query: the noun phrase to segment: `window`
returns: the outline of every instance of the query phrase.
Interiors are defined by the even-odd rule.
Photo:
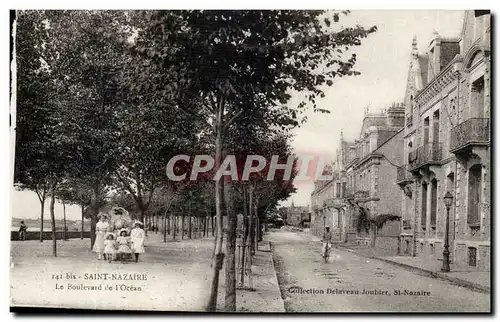
[[[478,164],[471,167],[469,171],[469,178],[468,182],[469,186],[468,197],[468,212],[467,221],[470,226],[478,226],[480,222],[480,217],[481,191],[481,165]]]
[[[473,247],[469,247],[468,250],[468,264],[469,266],[473,266],[475,267],[477,263],[477,249]]]
[[[431,208],[430,221],[431,227],[435,228],[436,226],[437,206],[438,199],[437,188],[437,181],[438,180],[434,179],[431,182]]]
[[[440,117],[439,110],[438,110],[433,113],[433,142],[436,143],[440,142],[440,123],[439,125]]]
[[[428,184],[424,182],[422,185],[422,192],[421,217],[421,227],[425,229],[426,225],[427,205],[427,192]]]
[[[478,79],[472,83],[471,90],[471,104],[470,108],[472,117],[480,118],[484,118],[484,78],[483,76]]]
[[[429,140],[429,119],[428,117],[424,119],[423,137],[423,144],[424,146],[428,144]]]

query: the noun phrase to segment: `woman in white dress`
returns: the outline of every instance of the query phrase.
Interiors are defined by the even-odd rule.
[[[104,243],[106,235],[110,228],[109,223],[105,220],[107,219],[105,215],[103,214],[99,214],[99,221],[96,225],[96,237],[93,248],[93,251],[98,253],[98,260],[101,260],[103,257],[104,247]]]
[[[141,228],[142,224],[141,222],[137,221],[134,223],[134,227],[132,230],[130,234],[130,238],[132,243],[131,251],[135,254],[135,261],[138,262],[139,256],[139,254],[144,253],[145,253],[144,244],[145,235],[145,231]]]

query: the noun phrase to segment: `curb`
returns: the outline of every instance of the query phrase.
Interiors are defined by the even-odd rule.
[[[420,273],[420,275],[426,276],[443,280],[450,282],[453,284],[464,287],[477,292],[483,293],[490,294],[491,290],[490,288],[473,282],[468,281],[458,278],[449,276],[444,273],[434,271],[417,267],[411,265],[398,262],[387,259],[380,257],[368,255],[340,246],[337,247],[341,249],[364,257],[381,261],[397,266],[398,266],[410,271]]]
[[[278,288],[279,297],[280,305],[282,309],[282,311],[277,313],[282,313],[287,312],[285,308],[284,299],[283,301],[282,294],[280,284],[279,284],[276,270],[274,260],[272,253],[272,249],[273,247],[271,242],[268,242],[271,255],[271,261],[274,273],[274,279]]]

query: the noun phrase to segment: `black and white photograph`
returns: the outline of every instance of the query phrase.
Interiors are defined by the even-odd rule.
[[[346,313],[492,313],[491,190],[492,74],[491,10],[395,10],[201,9],[104,10],[14,9],[10,11],[10,155],[9,200],[10,245],[10,311],[72,309],[81,312],[127,311],[131,312]]]

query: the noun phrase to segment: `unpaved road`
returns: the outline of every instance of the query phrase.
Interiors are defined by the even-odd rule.
[[[287,312],[432,312],[490,312],[490,295],[476,292],[459,286],[452,285],[442,280],[421,276],[385,262],[370,259],[336,248],[332,250],[332,257],[327,265],[320,256],[321,244],[304,234],[280,230],[271,232],[266,237],[272,243],[273,255],[283,298]],[[408,292],[419,292],[414,295]]]

